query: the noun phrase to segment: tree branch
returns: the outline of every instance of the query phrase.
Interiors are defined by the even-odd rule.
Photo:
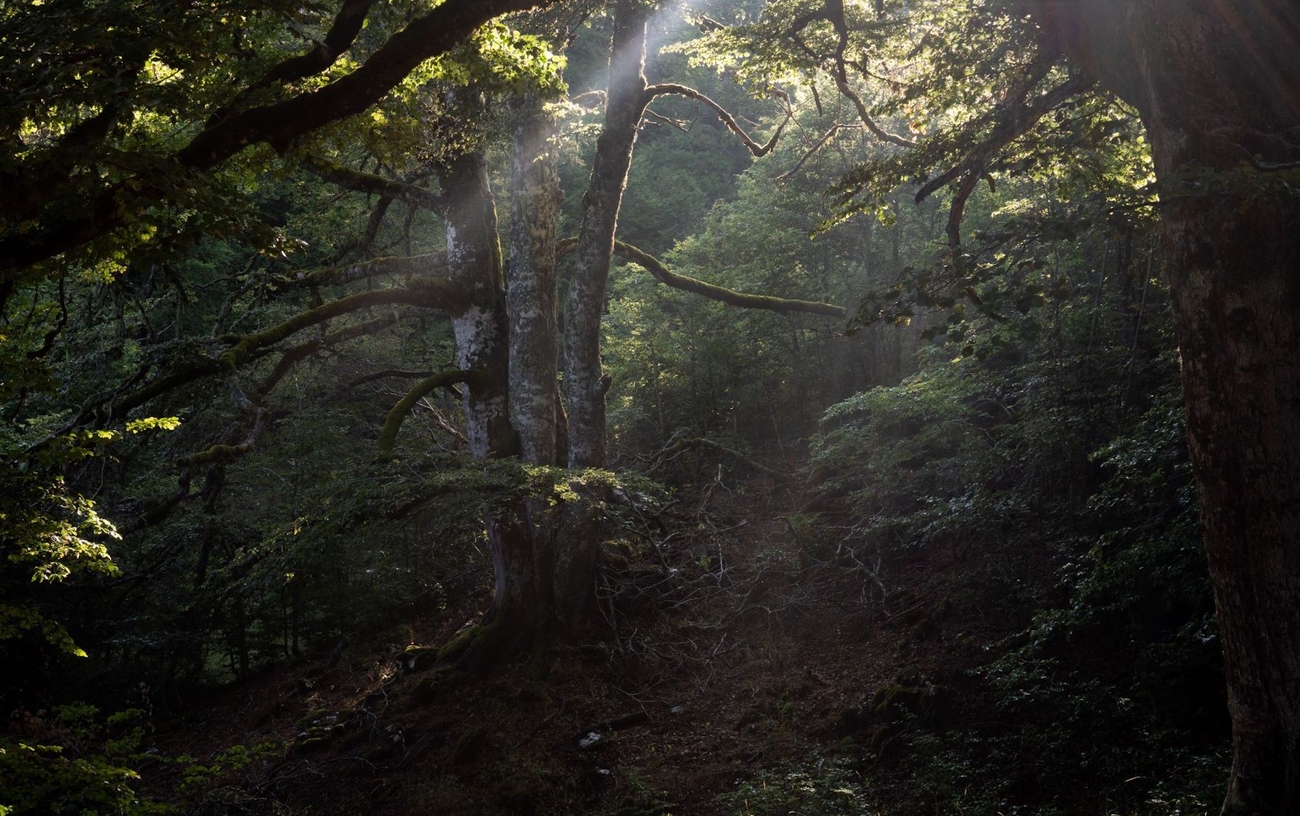
[[[264,89],[321,73],[333,65],[341,55],[349,49],[362,29],[365,18],[376,0],[345,0],[324,40],[317,43],[311,51],[285,60],[273,67],[260,79],[245,89],[233,100],[212,116],[208,122],[209,126],[219,123],[259,91]]]
[[[674,288],[739,307],[772,311],[782,314],[806,313],[839,318],[847,317],[847,310],[834,304],[743,293],[693,278],[671,272],[656,258],[631,245],[616,240],[614,248],[615,254],[642,267],[661,283]],[[576,246],[577,238],[566,238],[557,243],[557,258],[570,251]]]
[[[916,142],[886,131],[875,122],[862,99],[851,87],[848,83],[846,74],[841,62],[837,74],[834,78],[840,93],[852,102],[864,126],[879,139],[888,143],[907,148],[915,147]]]
[[[488,21],[508,13],[553,5],[557,0],[447,0],[418,17],[392,36],[357,69],[321,87],[279,102],[238,111],[208,125],[172,157],[177,175],[186,169],[201,170],[212,168],[254,144],[268,143],[281,153],[294,139],[330,123],[359,114],[380,100],[422,62],[450,51]],[[40,227],[21,230],[11,224],[0,242],[0,271],[28,267],[85,244],[123,224],[132,215],[169,200],[170,191],[154,184],[140,185],[139,179],[129,179],[88,192],[74,212],[47,212]],[[351,12],[359,11],[364,4],[351,3]],[[339,38],[343,37],[346,26],[339,27]]]
[[[255,352],[282,340],[301,330],[346,313],[382,305],[405,304],[448,310],[453,310],[463,304],[467,295],[464,288],[449,280],[432,278],[413,279],[406,287],[357,293],[303,312],[277,325],[251,335],[226,337],[221,339],[234,343],[232,347],[219,356],[218,361],[225,370],[233,371]]]
[[[837,124],[831,126],[824,135],[819,138],[805,153],[795,165],[789,170],[777,177],[777,182],[782,182],[800,170],[817,152],[834,138],[841,131],[846,129],[857,130],[861,129],[860,125]]]
[[[990,156],[1027,132],[1045,115],[1066,100],[1086,91],[1095,84],[1095,80],[1083,74],[1072,77],[1030,102],[1025,102],[1028,90],[1050,71],[1051,64],[1040,64],[1015,101],[1002,109],[988,137],[969,152],[959,164],[922,186],[914,197],[918,204],[938,189],[961,177],[962,181],[954,192],[946,227],[950,248],[960,246],[960,225],[963,218],[965,204],[985,173],[986,164]]]
[[[394,324],[397,320],[393,314],[348,327],[285,350],[273,370],[257,388],[258,400],[264,399],[294,366],[324,349],[330,348],[338,344],[383,330]]]
[[[282,152],[294,138],[327,124],[362,112],[378,101],[420,64],[455,47],[483,24],[506,13],[551,5],[555,0],[447,0],[409,23],[405,28],[391,36],[369,59],[354,71],[316,90],[300,94],[282,102],[241,111],[206,129],[176,155],[182,166],[203,168],[212,167],[253,144],[265,142]]]
[[[314,157],[307,157],[302,163],[304,167],[323,179],[350,190],[402,201],[410,205],[426,208],[441,215],[443,207],[442,198],[436,193],[398,179],[391,179],[375,174],[366,173],[330,163]]]
[[[658,96],[671,94],[693,99],[713,109],[725,126],[739,137],[754,157],[760,158],[768,154],[776,145],[787,124],[791,121],[793,114],[786,92],[774,89],[772,93],[785,102],[786,114],[784,119],[767,143],[761,145],[748,135],[731,114],[722,106],[704,94],[690,87],[673,83],[662,83],[647,87],[645,91],[647,104]]]
[[[381,452],[387,453],[391,452],[403,421],[420,399],[438,388],[450,386],[459,383],[466,383],[473,387],[477,380],[480,384],[493,376],[485,370],[461,370],[457,369],[437,373],[417,383],[390,411],[386,418],[377,444]]]

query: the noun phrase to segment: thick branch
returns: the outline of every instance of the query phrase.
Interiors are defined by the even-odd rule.
[[[806,313],[841,318],[847,317],[847,309],[834,304],[743,293],[693,278],[671,272],[657,259],[632,245],[615,241],[615,254],[642,267],[660,282],[671,287],[739,307],[772,311],[782,314]],[[561,255],[573,249],[577,242],[573,237],[559,241],[556,253]]]
[[[464,300],[464,290],[450,281],[439,279],[416,279],[404,288],[385,289],[355,294],[303,312],[277,325],[251,335],[222,338],[235,344],[218,358],[222,367],[232,372],[255,352],[279,342],[299,331],[346,313],[382,305],[405,304],[450,310],[457,308]]]
[[[232,397],[239,408],[250,413],[253,418],[252,427],[242,441],[232,444],[217,444],[203,451],[179,458],[176,463],[177,467],[185,471],[190,470],[199,465],[217,465],[224,464],[250,451],[265,430],[270,412],[246,397],[233,375],[228,379]]]
[[[774,89],[773,94],[778,96],[786,102],[786,116],[768,142],[761,145],[748,135],[731,114],[719,104],[704,94],[690,87],[673,83],[663,83],[646,87],[646,105],[658,96],[671,94],[693,99],[711,108],[728,129],[738,136],[754,157],[760,158],[768,154],[776,145],[786,126],[790,121],[793,114],[789,104],[788,95],[781,91]]]
[[[393,35],[359,68],[317,89],[278,102],[233,113],[205,128],[174,156],[177,174],[184,168],[209,169],[249,147],[264,142],[283,152],[292,140],[322,126],[361,113],[380,100],[422,62],[450,51],[486,22],[507,13],[552,5],[556,0],[447,0],[410,22],[407,27]],[[30,266],[85,244],[123,224],[124,217],[168,199],[170,191],[152,186],[141,188],[131,180],[88,193],[82,205],[70,214],[49,213],[40,228],[25,231],[9,230],[0,243],[0,271]]]
[[[344,342],[378,332],[396,323],[396,317],[392,314],[349,327],[295,346],[285,351],[271,373],[258,387],[257,392],[259,400],[265,398],[278,384],[282,378],[300,362],[323,350]]]
[[[377,444],[381,452],[387,453],[391,452],[404,419],[421,399],[438,388],[451,386],[460,383],[467,383],[473,389],[475,381],[491,380],[491,374],[483,370],[462,370],[456,369],[437,373],[417,383],[390,411],[386,418]]]
[[[444,272],[448,266],[445,252],[424,255],[384,257],[360,262],[310,271],[298,271],[293,278],[284,279],[285,284],[309,286],[323,286],[344,284],[381,277],[398,275],[421,276]]]
[[[311,51],[285,60],[273,67],[259,80],[244,90],[230,103],[210,118],[209,125],[215,124],[228,116],[230,112],[251,98],[257,91],[321,73],[333,65],[342,54],[349,49],[362,29],[366,15],[377,0],[345,0],[323,42],[317,43]]]
[[[309,156],[303,163],[305,167],[323,179],[350,190],[402,201],[410,205],[426,208],[436,213],[442,213],[443,204],[441,196],[431,191],[403,181],[363,172],[337,165]]]
[[[193,167],[211,167],[253,144],[266,142],[281,151],[295,138],[329,123],[361,113],[379,100],[422,62],[446,52],[460,43],[484,23],[506,13],[550,5],[553,0],[448,0],[410,22],[406,28],[393,35],[358,69],[320,88],[275,104],[257,107],[237,113],[198,134],[177,156],[183,165]]]

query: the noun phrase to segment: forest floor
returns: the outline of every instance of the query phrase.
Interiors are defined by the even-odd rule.
[[[547,652],[480,678],[446,666],[403,668],[420,647],[444,644],[464,620],[444,615],[408,623],[403,643],[387,638],[349,645],[331,668],[318,661],[282,667],[160,721],[156,736],[162,756],[190,755],[213,769],[188,798],[210,813],[539,814],[588,813],[633,816],[787,812],[863,812],[818,805],[810,797],[850,796],[845,779],[875,805],[890,798],[890,786],[901,784],[891,746],[902,729],[947,727],[954,716],[971,717],[981,704],[967,695],[970,668],[989,662],[988,647],[1026,624],[1009,611],[982,608],[979,593],[962,591],[969,571],[955,553],[939,553],[882,571],[848,559],[823,528],[820,544],[778,512],[771,494],[733,495],[719,491],[708,508],[695,508],[696,531],[675,550],[677,569],[665,561],[624,577],[622,587],[608,610],[617,624],[597,646]],[[164,765],[143,773],[151,794],[167,800],[181,783],[182,767]],[[799,809],[754,801],[765,796],[802,798]],[[635,592],[639,577],[660,575],[645,592]]]

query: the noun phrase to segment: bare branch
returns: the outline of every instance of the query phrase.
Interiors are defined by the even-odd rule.
[[[807,150],[794,167],[777,177],[777,182],[782,182],[797,172],[824,146],[828,143],[841,131],[846,129],[859,130],[862,126],[855,125],[835,124]]]
[[[219,356],[218,361],[225,370],[233,371],[257,351],[275,344],[297,332],[343,314],[377,306],[396,304],[407,304],[454,311],[463,303],[467,294],[463,287],[449,280],[433,278],[420,278],[411,281],[406,287],[386,289],[357,293],[303,312],[277,325],[251,335],[223,337],[224,341],[233,343],[232,347]]]
[[[325,349],[331,348],[341,343],[377,332],[392,326],[396,321],[394,314],[382,317],[349,327],[295,346],[285,351],[273,370],[257,389],[258,399],[264,399],[293,367],[302,361]]]
[[[862,99],[848,84],[842,61],[838,68],[835,80],[840,93],[853,103],[864,126],[874,135],[882,141],[902,147],[909,148],[913,147],[917,144],[912,140],[887,132],[875,122]]]

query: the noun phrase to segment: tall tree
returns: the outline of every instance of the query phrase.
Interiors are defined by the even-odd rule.
[[[1282,0],[1224,3],[1213,0],[1114,0],[1088,4],[1035,0],[1028,5],[1046,46],[1059,48],[1138,110],[1150,140],[1160,190],[1162,235],[1182,363],[1190,449],[1198,488],[1225,660],[1234,745],[1232,776],[1223,812],[1230,815],[1300,813],[1300,478],[1300,277],[1300,198],[1293,189],[1300,155],[1300,7]]]

